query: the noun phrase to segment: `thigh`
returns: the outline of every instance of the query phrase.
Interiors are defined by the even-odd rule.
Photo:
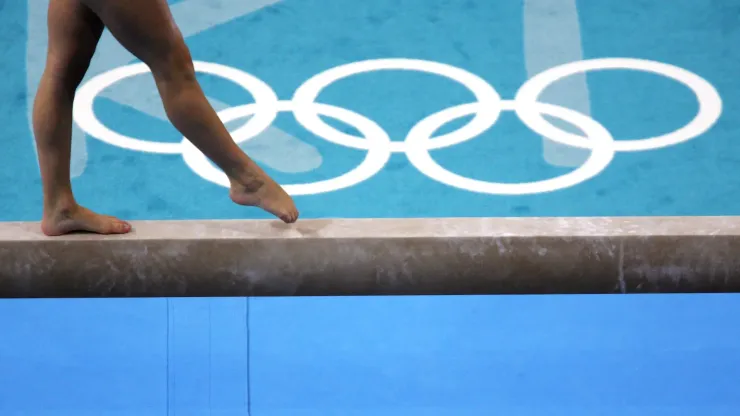
[[[48,43],[47,66],[50,74],[64,76],[72,83],[79,84],[84,76],[95,51],[98,42],[104,29],[103,23],[94,12],[79,0],[50,0],[48,14]]]
[[[96,13],[117,40],[129,51],[149,66],[155,73],[158,68],[159,64],[175,57],[182,57],[183,53],[189,57],[183,38],[175,23],[166,0],[81,0]]]

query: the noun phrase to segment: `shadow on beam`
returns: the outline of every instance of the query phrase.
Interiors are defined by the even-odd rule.
[[[0,298],[174,297],[263,296],[517,294],[685,293],[740,292],[740,217],[639,217],[635,218],[524,218],[305,220],[289,227],[272,221],[198,221],[134,223],[135,233],[114,237],[83,235],[49,238],[40,235],[38,223],[0,223]]]

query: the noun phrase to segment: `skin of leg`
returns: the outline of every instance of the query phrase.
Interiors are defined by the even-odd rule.
[[[95,214],[77,204],[73,195],[70,177],[70,160],[72,129],[72,109],[75,92],[86,72],[104,27],[102,22],[92,11],[77,0],[50,0],[48,18],[49,39],[46,64],[34,103],[33,126],[41,171],[44,199],[42,230],[46,235],[60,235],[75,231],[88,231],[107,234],[128,232],[131,228],[129,224],[114,218]]]
[[[238,147],[208,101],[197,81],[190,52],[172,17],[166,0],[81,0],[95,12],[116,39],[128,50],[147,65],[151,70],[169,119],[180,132],[226,173],[231,182],[230,194],[233,201],[242,205],[258,206],[289,223],[297,220],[298,213],[291,197]]]

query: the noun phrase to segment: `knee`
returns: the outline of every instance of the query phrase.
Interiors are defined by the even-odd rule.
[[[58,54],[50,54],[47,61],[46,70],[47,74],[57,81],[58,85],[65,90],[73,93],[81,83],[87,71],[90,64],[90,60],[86,55],[80,56],[81,54],[72,57],[68,56],[61,56]]]
[[[183,40],[179,39],[172,42],[157,53],[148,63],[154,75],[158,80],[166,82],[188,82],[195,81],[195,73],[194,66],[190,52]]]

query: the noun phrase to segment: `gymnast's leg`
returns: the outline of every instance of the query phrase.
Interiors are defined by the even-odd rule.
[[[215,111],[207,100],[196,79],[192,59],[183,38],[172,17],[166,0],[80,0],[96,13],[117,40],[151,69],[168,117],[175,127],[189,140],[226,173],[231,183],[230,196],[233,201],[242,205],[258,206],[288,223],[297,221],[298,212],[291,197],[236,145]]]
[[[87,231],[105,234],[127,233],[132,228],[129,224],[115,218],[94,213],[78,205],[73,195],[70,177],[70,166],[72,131],[72,109],[75,91],[85,74],[104,28],[102,21],[87,7],[78,0],[50,0],[48,19],[49,38],[46,65],[34,102],[33,117],[33,129],[37,147],[44,194],[42,228],[45,234],[54,236],[76,231]]]

